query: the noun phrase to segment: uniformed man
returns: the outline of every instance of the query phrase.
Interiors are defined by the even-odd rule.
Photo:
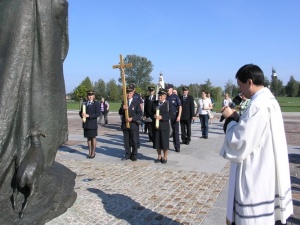
[[[154,120],[154,113],[152,110],[152,105],[154,100],[156,100],[156,95],[155,97],[154,92],[155,88],[153,87],[148,87],[149,95],[145,97],[144,104],[144,114],[143,118],[145,122],[145,130],[149,129],[148,130],[149,141],[152,142],[153,140],[153,127],[151,122]]]
[[[122,115],[122,120],[121,127],[123,131],[124,139],[125,156],[121,160],[126,160],[131,159],[132,161],[136,161],[137,159],[138,148],[137,144],[139,130],[139,126],[138,121],[141,120],[142,114],[142,110],[141,110],[139,102],[134,99],[133,98],[133,91],[134,90],[129,87],[128,86],[126,90],[128,105],[124,105],[124,103],[123,102],[119,110],[119,115]],[[126,121],[125,114],[125,110],[128,109],[129,118]],[[130,126],[130,128],[126,128],[126,122],[129,122]]]
[[[187,86],[183,86],[182,91],[183,91],[183,95],[180,98],[182,105],[182,112],[180,120],[181,134],[181,136],[182,144],[190,145],[189,144],[191,140],[191,123],[192,121],[195,117],[194,103],[194,99],[193,96],[189,95],[189,90]]]
[[[176,152],[180,152],[180,148],[179,129],[179,124],[181,116],[182,111],[182,107],[181,102],[178,96],[174,94],[173,93],[173,85],[171,84],[167,84],[165,88],[168,90],[168,95],[167,99],[169,102],[171,107],[173,107],[173,117],[171,118],[171,122],[173,141],[174,147]]]
[[[133,99],[140,104],[140,108],[143,109],[143,101],[140,94],[136,93],[135,85],[134,84],[131,84],[130,83],[129,88],[133,90]],[[140,148],[140,136],[138,131],[137,142],[137,147]],[[138,125],[141,125],[142,115],[141,117],[138,123],[140,124]]]

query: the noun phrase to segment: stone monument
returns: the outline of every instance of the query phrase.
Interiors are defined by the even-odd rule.
[[[68,2],[64,0],[0,0],[0,116],[1,120],[0,133],[0,224],[43,224],[65,212],[74,203],[76,196],[74,189],[76,174],[54,161],[57,150],[67,139],[67,116],[64,79],[63,74],[63,62],[68,52],[68,34],[67,30]],[[30,177],[28,184],[19,190],[24,197],[18,197],[15,203],[12,196],[14,187],[23,187],[18,184],[17,171],[20,180],[25,175]],[[32,139],[26,137],[31,134],[33,128],[46,134],[45,138],[39,138],[40,144],[32,141]],[[30,157],[32,149],[36,149],[35,144],[40,145],[42,161],[39,161],[39,166],[35,166],[37,159]],[[21,208],[16,209],[15,205],[26,205],[25,212],[20,212]],[[31,196],[29,201],[25,204],[27,196]],[[20,165],[23,169],[19,169]]]

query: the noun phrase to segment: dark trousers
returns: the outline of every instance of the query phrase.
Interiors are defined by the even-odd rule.
[[[171,122],[172,132],[173,139],[173,143],[175,150],[180,150],[180,146],[179,131],[179,122],[177,122],[175,118],[174,121],[172,118]]]
[[[208,137],[208,122],[209,118],[208,114],[201,115],[201,114],[199,115],[201,126],[202,136],[204,137]]]
[[[145,127],[147,127],[148,131],[148,136],[150,141],[153,141],[153,134],[154,126],[152,122],[147,122],[145,123]],[[146,128],[145,129],[146,131]]]
[[[104,114],[104,112],[100,112],[100,116],[98,122],[98,123],[103,124],[105,123],[106,125],[108,123],[108,119],[107,116],[108,118],[108,113]],[[104,116],[104,123],[102,123],[103,118]]]
[[[132,159],[137,159],[137,152],[138,154],[137,148],[138,150],[137,142],[139,130],[138,129],[132,130],[127,129],[123,129],[124,141],[125,154],[125,158]]]
[[[181,138],[183,143],[189,143],[191,140],[191,119],[189,120],[180,120],[181,132]]]

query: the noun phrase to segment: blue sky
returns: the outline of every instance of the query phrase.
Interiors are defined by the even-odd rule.
[[[119,63],[119,54],[124,56],[133,54],[145,57],[155,65],[151,74],[154,83],[158,83],[159,73],[163,72],[165,82],[178,86],[182,84],[203,83],[209,78],[213,85],[223,87],[228,80],[235,82],[235,73],[243,64],[254,63],[261,67],[265,74],[270,79],[272,67],[276,69],[277,75],[285,86],[292,74],[296,80],[300,81],[300,0],[294,0],[208,0],[168,0],[130,0],[126,1],[116,0],[69,0],[69,32],[70,46],[67,58],[64,63],[64,73],[67,93],[73,91],[87,75],[94,82],[103,79],[106,83],[111,79],[118,80],[120,75],[118,69],[112,69],[112,65]]]

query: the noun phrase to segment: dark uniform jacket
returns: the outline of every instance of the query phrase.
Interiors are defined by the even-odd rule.
[[[152,105],[152,113],[155,114],[156,114],[156,109],[159,107],[159,111],[159,115],[161,115],[163,119],[159,120],[159,130],[165,130],[169,129],[169,120],[172,118],[173,114],[173,109],[170,105],[170,103],[166,100],[160,107],[159,106],[159,101],[154,101],[154,103]],[[156,122],[155,118],[152,123],[156,124]]]
[[[126,128],[125,110],[123,108],[123,103],[124,105],[123,101],[119,110],[119,115],[122,115],[122,119],[121,128],[124,129],[139,129],[139,124],[137,123],[141,123],[142,113],[141,106],[140,108],[140,103],[134,99],[132,99],[131,103],[129,106],[128,110],[129,118],[132,117],[133,120],[130,123],[129,121],[130,127],[131,128]]]
[[[86,118],[86,122],[81,124],[84,129],[98,129],[97,121],[97,117],[101,116],[100,115],[100,106],[98,101],[93,101],[89,106],[88,101],[83,104],[86,104],[86,114],[87,114],[90,116]],[[79,114],[82,119],[82,106]]]
[[[153,120],[154,118],[153,117],[155,113],[153,113],[152,106],[155,100],[156,100],[156,96],[154,94],[151,101],[150,98],[150,96],[148,96],[145,98],[144,107],[144,116],[148,118],[149,117]]]
[[[179,110],[179,106],[182,106],[181,102],[179,98],[176,94],[172,94],[169,96],[167,96],[167,101],[168,99],[171,109],[172,107],[173,117],[170,119],[173,121],[175,121],[178,116]]]
[[[180,120],[188,120],[193,119],[191,118],[195,116],[194,104],[194,100],[193,96],[187,95],[186,99],[184,100],[183,101],[183,96],[180,97],[180,100],[182,105],[182,109],[181,118]]]

